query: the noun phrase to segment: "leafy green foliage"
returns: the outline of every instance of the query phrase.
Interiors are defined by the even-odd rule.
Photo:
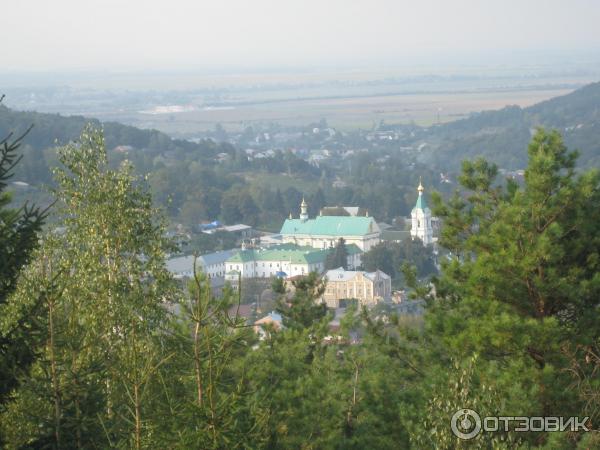
[[[139,449],[149,432],[145,398],[149,384],[163,360],[156,333],[164,324],[167,312],[163,303],[171,297],[169,275],[164,266],[164,257],[167,244],[163,237],[164,224],[157,223],[148,193],[135,186],[130,166],[124,165],[117,171],[108,169],[102,134],[89,127],[83,131],[79,142],[60,149],[59,155],[63,168],[56,170],[58,211],[65,232],[47,236],[36,261],[17,290],[13,307],[18,311],[29,302],[32,287],[44,301],[46,314],[35,318],[43,323],[45,346],[30,373],[26,376],[3,422],[14,424],[14,417],[29,416],[30,423],[43,424],[30,434],[17,427],[12,433],[17,440],[12,445],[37,445],[50,440],[55,446],[88,447],[93,443],[128,442]],[[40,389],[53,394],[46,397],[48,408],[38,407],[26,414],[27,402]]]

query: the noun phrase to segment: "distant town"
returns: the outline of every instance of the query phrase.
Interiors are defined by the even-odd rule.
[[[314,272],[323,277],[327,282],[327,287],[321,298],[322,302],[335,311],[333,323],[344,313],[347,302],[357,300],[358,306],[371,308],[379,304],[393,306],[393,311],[419,315],[422,311],[421,302],[410,302],[403,290],[392,290],[391,276],[378,268],[371,272],[362,270],[362,255],[381,243],[390,242],[399,242],[404,239],[415,240],[425,247],[431,246],[433,255],[437,255],[437,235],[439,231],[439,221],[433,217],[425,199],[424,186],[420,183],[417,188],[416,203],[407,221],[410,229],[393,231],[390,225],[376,222],[365,209],[350,206],[322,208],[316,217],[309,217],[307,201],[302,199],[297,217],[290,216],[283,224],[279,233],[261,233],[244,224],[223,225],[218,221],[200,224],[195,231],[211,235],[222,230],[236,235],[236,247],[206,254],[173,257],[167,260],[167,268],[175,278],[184,281],[203,273],[208,277],[213,295],[220,296],[226,285],[235,290],[243,289],[242,303],[250,306],[242,309],[242,315],[256,325],[274,322],[281,327],[281,320],[274,311],[269,311],[274,305],[275,300],[271,289],[272,279],[279,278],[291,288],[294,280]],[[191,238],[181,231],[177,236],[180,244]],[[332,257],[340,250],[343,258],[334,262]],[[247,294],[246,285],[252,287]]]

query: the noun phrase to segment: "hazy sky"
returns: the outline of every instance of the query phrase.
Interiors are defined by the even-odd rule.
[[[1,7],[2,33],[0,48],[4,70],[55,70],[80,68],[143,69],[230,67],[260,67],[351,64],[381,64],[441,59],[463,61],[488,55],[535,54],[539,51],[582,51],[590,53],[600,48],[600,0],[259,0],[6,0]]]

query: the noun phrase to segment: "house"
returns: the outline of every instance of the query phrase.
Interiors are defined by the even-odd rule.
[[[266,329],[271,327],[275,330],[279,330],[283,328],[282,318],[280,314],[274,311],[272,311],[266,316],[254,322],[254,330],[263,340],[267,335]]]
[[[354,271],[348,271],[341,268],[327,271],[325,277],[327,280],[327,286],[322,298],[329,308],[339,308],[341,299],[357,299],[362,306],[372,306],[381,301],[388,301],[391,297],[391,277],[380,270],[374,272]]]
[[[320,211],[320,215],[325,216],[355,216],[353,217],[362,216],[368,216],[368,211],[364,208],[353,206],[325,206]]]
[[[265,247],[269,247],[282,244],[282,238],[280,234],[272,233],[274,234],[264,234],[260,237],[259,241],[261,246]]]

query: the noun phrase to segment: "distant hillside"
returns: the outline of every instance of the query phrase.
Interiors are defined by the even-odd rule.
[[[509,169],[525,168],[527,159],[526,149],[533,131],[537,127],[555,128],[562,133],[568,148],[581,150],[579,165],[600,167],[600,83],[593,83],[564,96],[554,98],[526,108],[510,106],[497,111],[488,111],[475,114],[466,119],[429,128],[425,134],[420,136],[420,141],[427,143],[421,156],[422,161],[442,168],[458,169],[461,160],[482,156],[497,163],[501,167]]]
[[[100,121],[79,116],[62,116],[58,114],[16,111],[0,105],[0,137],[5,137],[10,131],[17,135],[23,132],[33,123],[33,128],[24,141],[22,148],[24,160],[17,168],[16,179],[35,184],[50,181],[50,173],[48,169],[54,162],[54,146],[61,145],[78,138],[85,124],[91,122],[100,126]],[[181,156],[188,153],[194,153],[197,160],[208,159],[220,152],[233,152],[230,144],[216,144],[209,140],[198,143],[173,139],[161,132],[154,130],[145,130],[113,122],[107,122],[102,125],[104,129],[107,149],[111,152],[118,146],[132,147],[128,157],[132,159],[139,159],[143,156],[146,161],[161,155]],[[143,161],[137,161],[136,167],[142,170],[151,168]],[[122,159],[123,155],[119,157],[111,159],[115,161]]]

